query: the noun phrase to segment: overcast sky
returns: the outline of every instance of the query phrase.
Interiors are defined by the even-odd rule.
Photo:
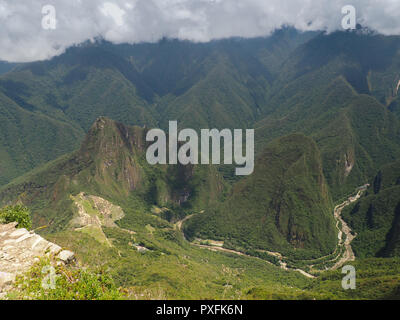
[[[344,5],[352,4],[357,10],[357,18],[360,23],[385,34],[400,34],[400,0],[117,0],[111,1],[93,0],[0,0],[0,60],[23,62],[46,59],[61,53],[69,46],[97,37],[102,37],[115,43],[128,42],[156,41],[163,36],[196,41],[206,41],[234,36],[249,37],[269,35],[272,30],[286,24],[292,25],[301,30],[325,30],[330,31],[340,29],[343,16],[341,10]],[[51,4],[56,10],[57,25],[55,30],[45,30],[42,26],[42,7]]]

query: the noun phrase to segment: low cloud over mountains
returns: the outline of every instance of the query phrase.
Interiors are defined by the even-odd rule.
[[[384,34],[400,34],[400,21],[398,17],[400,10],[400,2],[396,0],[334,0],[203,0],[117,0],[113,1],[93,0],[52,0],[26,1],[0,0],[0,60],[22,62],[46,59],[61,53],[69,46],[98,37],[117,43],[126,42],[152,42],[167,37],[197,41],[206,41],[234,36],[245,37],[263,36],[286,23],[302,30],[324,30],[331,31],[341,28],[342,7],[350,4],[357,8],[357,21]],[[51,4],[56,10],[57,26],[55,30],[46,30],[42,28],[42,7]]]

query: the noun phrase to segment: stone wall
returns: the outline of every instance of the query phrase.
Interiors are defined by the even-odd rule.
[[[25,229],[16,229],[17,223],[4,224],[0,224],[0,299],[5,296],[6,292],[10,287],[18,274],[28,271],[33,264],[38,261],[41,257],[53,255],[62,263],[68,263],[74,260],[74,253],[68,250],[64,250],[59,246],[46,240],[38,235]]]

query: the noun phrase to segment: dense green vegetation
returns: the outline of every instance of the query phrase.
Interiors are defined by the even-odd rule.
[[[256,124],[258,145],[262,146],[277,137],[295,132],[302,132],[316,141],[321,152],[325,177],[335,200],[351,192],[357,187],[367,182],[381,166],[394,161],[400,157],[399,139],[399,120],[393,111],[375,93],[375,89],[389,90],[393,94],[392,87],[397,85],[400,71],[400,58],[395,49],[400,47],[399,37],[387,37],[338,32],[328,35],[319,35],[297,49],[283,65],[281,74],[275,81],[265,109],[267,115]],[[368,82],[367,90],[360,90],[354,79],[358,82]],[[385,82],[370,80],[377,74],[385,78]]]
[[[65,229],[74,214],[73,203],[70,197],[83,192],[94,195],[98,195],[129,208],[133,208],[140,213],[147,211],[151,212],[152,206],[163,207],[168,206],[172,213],[176,212],[179,219],[192,212],[198,212],[219,199],[224,185],[221,177],[212,166],[199,167],[187,166],[150,166],[145,159],[145,138],[146,129],[138,127],[129,127],[105,118],[99,118],[91,128],[80,149],[73,153],[62,157],[18,179],[1,189],[0,203],[6,203],[18,200],[32,208],[34,227],[48,226],[47,232]]]
[[[268,90],[277,66],[299,45],[311,38],[315,33],[302,33],[290,28],[277,31],[272,37],[249,40],[234,39],[201,44],[166,39],[156,44],[115,45],[105,42],[87,43],[68,49],[66,53],[49,61],[37,62],[19,65],[11,72],[0,76],[0,158],[0,186],[16,177],[46,162],[76,149],[93,122],[100,116],[105,116],[129,125],[137,125],[151,127],[158,126],[164,128],[168,125],[168,120],[178,120],[180,125],[194,128],[225,127],[240,128],[249,127],[256,121],[267,98]]]
[[[306,279],[298,273],[288,272],[259,259],[238,256],[234,254],[222,253],[215,253],[206,249],[194,247],[184,240],[182,234],[173,229],[173,225],[154,219],[147,219],[155,229],[148,228],[136,220],[136,223],[127,221],[122,225],[135,231],[135,235],[116,228],[105,228],[104,232],[113,244],[112,248],[102,245],[81,232],[66,232],[50,235],[50,239],[77,252],[78,257],[85,265],[100,266],[107,270],[117,285],[126,288],[130,294],[130,298],[139,299],[240,299],[248,289],[254,286],[259,286],[273,288],[282,292],[298,292],[300,287],[306,285]],[[137,244],[146,247],[148,251],[140,252],[132,245]]]
[[[257,159],[255,167],[255,174],[244,179],[234,186],[231,193],[221,205],[196,216],[185,224],[185,233],[190,238],[199,237],[205,239],[215,239],[224,240],[226,244],[238,248],[254,248],[281,252],[285,254],[294,254],[299,258],[315,258],[332,252],[335,247],[336,237],[332,213],[333,207],[323,175],[321,158],[316,144],[310,139],[301,135],[292,135],[277,140],[270,144]],[[296,247],[296,254],[292,251]]]
[[[13,71],[0,76],[0,205],[22,203],[32,211],[33,228],[44,227],[40,232],[52,241],[75,251],[83,266],[101,266],[113,279],[109,281],[97,273],[86,274],[79,270],[71,271],[78,287],[61,278],[63,285],[83,299],[122,298],[119,286],[124,287],[128,298],[289,299],[336,298],[398,298],[397,259],[364,259],[372,257],[398,257],[400,250],[400,168],[400,131],[397,84],[400,79],[400,38],[354,32],[337,32],[332,34],[302,33],[286,27],[267,38],[223,40],[200,44],[165,39],[156,44],[118,45],[103,42],[82,44],[51,60],[16,66]],[[205,128],[256,128],[256,164],[254,174],[243,178],[233,176],[232,166],[150,166],[145,159],[145,135],[149,127],[167,128],[168,120],[178,120],[180,127]],[[278,258],[266,252],[277,251],[284,254],[289,267],[308,267],[311,260],[317,270],[332,266],[338,236],[333,215],[333,206],[368,181],[371,185],[364,198],[343,211],[344,218],[357,235],[353,244],[361,290],[343,292],[340,285],[342,276],[339,270],[323,273],[317,280],[309,280],[297,272],[281,270]],[[122,208],[125,216],[112,227],[103,225],[96,229],[78,230],[71,221],[80,215],[76,200],[80,194],[98,196]],[[36,298],[73,298],[68,291],[42,292],[38,280],[22,280],[22,295],[34,294]],[[207,245],[216,240],[223,241],[223,248],[236,250],[248,255],[239,255],[232,252],[212,252],[186,240],[194,240]],[[7,207],[1,221],[16,220],[15,207]],[[89,212],[94,204],[84,202]],[[29,212],[20,206],[18,212]]]
[[[368,259],[361,259],[354,262],[350,263],[356,270],[356,290],[343,290],[342,285],[342,280],[345,275],[341,273],[341,269],[324,273],[305,287],[305,290],[317,293],[325,299],[338,299],[342,300],[353,299],[373,299],[377,300],[384,299],[400,299],[400,275],[399,265],[400,260],[395,258],[385,259],[370,258]]]
[[[83,131],[66,122],[57,120],[22,106],[4,94],[0,88],[0,160],[0,185],[5,184],[22,173],[28,171],[37,166],[62,155],[75,149],[79,146],[79,141],[83,135]]]
[[[111,277],[104,270],[85,270],[61,265],[54,267],[54,274],[50,274],[55,279],[54,285],[51,281],[48,274],[42,271],[56,264],[49,258],[43,258],[38,262],[25,274],[21,275],[17,278],[13,288],[8,294],[8,298],[15,300],[58,300],[118,300],[123,299],[127,296],[123,291],[116,287]],[[44,281],[49,287],[42,286]]]
[[[400,221],[400,161],[382,167],[375,177],[371,182],[371,187],[365,197],[344,212],[344,217],[350,224],[354,231],[358,234],[354,242],[353,246],[355,253],[358,257],[399,257],[400,251],[399,233]]]
[[[29,209],[20,205],[17,205],[13,206],[7,206],[1,209],[0,210],[0,224],[5,224],[13,222],[17,222],[18,223],[17,227],[20,228],[31,229],[32,225],[31,213]]]

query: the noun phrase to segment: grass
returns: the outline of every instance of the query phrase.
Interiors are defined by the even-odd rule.
[[[52,258],[43,258],[36,263],[24,274],[17,277],[13,288],[8,294],[7,298],[13,300],[117,300],[126,299],[127,295],[115,285],[111,277],[103,270],[84,270],[76,268],[72,266],[56,265]]]

